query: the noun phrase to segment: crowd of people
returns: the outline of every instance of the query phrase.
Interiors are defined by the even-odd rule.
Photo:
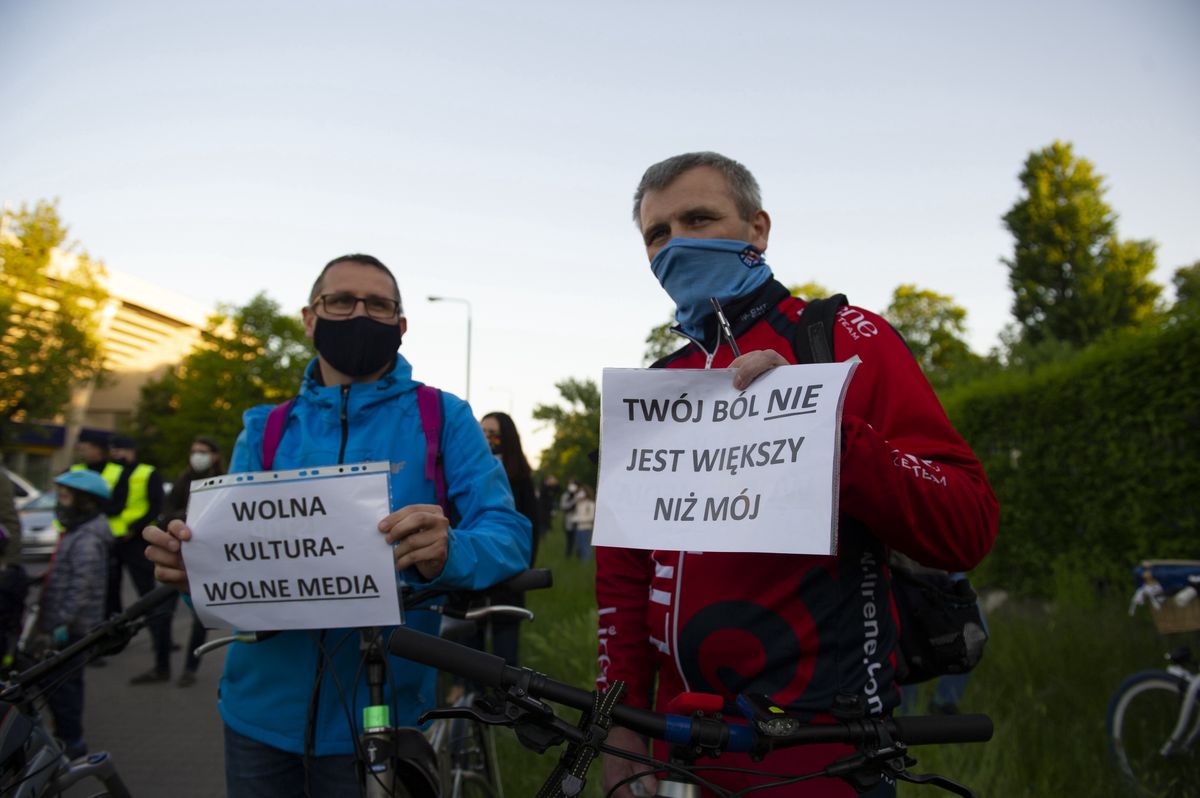
[[[679,693],[766,694],[778,705],[813,719],[828,719],[834,705],[877,717],[893,713],[901,701],[895,679],[897,624],[888,589],[888,551],[896,550],[937,569],[968,571],[987,554],[996,533],[997,503],[976,457],[951,426],[916,362],[886,321],[865,309],[846,305],[827,330],[834,360],[860,359],[842,415],[838,546],[834,556],[713,553],[593,547],[595,486],[546,474],[536,484],[512,418],[493,412],[476,421],[466,402],[443,392],[439,451],[449,501],[442,506],[434,483],[419,468],[390,471],[390,508],[377,530],[392,547],[397,579],[416,586],[475,590],[502,581],[535,563],[541,536],[560,512],[567,556],[595,562],[599,614],[598,690],[621,680],[634,706],[665,708]],[[765,258],[772,225],[755,178],[742,164],[714,152],[678,155],[649,167],[635,193],[633,215],[651,270],[674,303],[682,347],[655,368],[728,368],[739,391],[773,367],[799,362],[798,321],[807,303],[775,280]],[[422,462],[426,447],[412,367],[400,350],[408,324],[394,273],[374,256],[353,253],[328,262],[316,277],[302,317],[316,351],[265,457],[272,407],[248,408],[228,466],[235,473],[371,461]],[[227,787],[230,796],[357,795],[353,725],[347,723],[338,697],[363,678],[353,629],[284,632],[256,646],[234,646],[226,659],[217,706],[225,725]],[[118,435],[105,443],[86,435],[79,442],[81,465],[58,478],[63,538],[46,591],[87,571],[87,601],[46,610],[43,625],[57,640],[68,640],[99,617],[100,594],[116,609],[123,571],[143,594],[158,581],[190,592],[183,552],[194,535],[185,518],[190,482],[224,472],[220,445],[200,435],[192,442],[188,466],[165,496],[158,469],[138,461],[134,441]],[[399,725],[411,724],[434,702],[433,670],[389,655],[387,697]],[[759,768],[809,773],[848,751],[845,746],[809,746],[771,753]],[[155,662],[133,684],[170,680],[170,614],[166,611],[151,624]],[[642,766],[606,754],[603,767],[606,789],[634,776]],[[818,779],[779,795],[852,795],[844,782]],[[516,628],[499,625],[491,644],[511,664],[520,658]],[[631,730],[613,727],[608,744],[645,755],[649,743]],[[74,709],[64,709],[57,729],[78,750],[83,738]],[[405,619],[410,627],[435,633],[437,614],[415,609]],[[709,777],[731,790],[757,783],[731,769]],[[722,337],[711,300],[723,305],[729,328]],[[178,684],[193,684],[196,662],[188,657]],[[725,755],[722,766],[753,767],[748,757]],[[895,796],[895,786],[884,779],[869,795]],[[188,652],[205,636],[195,620]],[[636,789],[628,782],[615,794],[629,798]],[[643,776],[639,784],[653,793],[653,777]]]

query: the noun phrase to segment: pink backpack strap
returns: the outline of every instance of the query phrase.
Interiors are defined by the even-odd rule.
[[[267,418],[262,440],[261,452],[262,458],[262,467],[264,471],[272,470],[276,453],[280,443],[289,413],[296,400],[293,398],[272,408]]]
[[[441,390],[421,384],[416,390],[422,429],[426,439],[425,477],[434,483],[437,502],[449,518],[451,514],[448,498],[440,442],[441,420]]]

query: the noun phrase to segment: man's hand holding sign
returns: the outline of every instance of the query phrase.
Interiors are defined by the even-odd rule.
[[[605,369],[602,404],[600,487],[595,536],[598,545],[679,550],[830,554],[836,550],[837,493],[842,399],[857,362],[778,367],[767,351],[743,354],[731,388],[729,371]]]
[[[158,579],[191,593],[198,612],[208,626],[231,626],[244,629],[321,628],[331,626],[396,624],[401,620],[392,565],[398,570],[413,566],[427,581],[436,578],[444,568],[448,547],[448,521],[437,505],[411,505],[388,514],[387,463],[236,475],[196,482],[189,508],[190,526],[178,521],[147,536]]]

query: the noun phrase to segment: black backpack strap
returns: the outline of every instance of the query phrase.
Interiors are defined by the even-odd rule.
[[[834,362],[833,332],[837,314],[849,302],[844,294],[836,294],[826,298],[810,299],[801,313],[794,333],[793,350],[799,364]]]

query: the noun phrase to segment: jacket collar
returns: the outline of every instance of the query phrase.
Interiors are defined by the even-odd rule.
[[[781,301],[791,295],[786,287],[776,279],[772,278],[749,294],[725,304],[722,309],[729,323],[735,339],[739,338]],[[695,339],[685,333],[677,324],[672,331],[691,341],[708,353],[714,352],[720,343],[720,333],[715,313],[704,320],[704,333],[702,341]]]
[[[353,383],[348,386],[327,386],[322,383],[318,359],[314,358],[306,368],[299,396],[319,404],[324,404],[341,401],[344,387],[348,387],[349,402],[354,405],[367,405],[389,400],[403,393],[415,390],[418,384],[412,378],[412,366],[401,354],[397,353],[392,368],[376,381],[367,383]]]

